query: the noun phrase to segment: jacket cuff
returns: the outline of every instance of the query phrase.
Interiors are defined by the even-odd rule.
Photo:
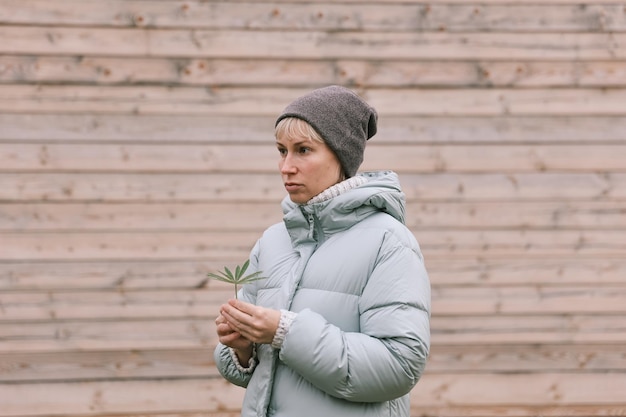
[[[252,347],[252,355],[248,363],[248,367],[243,367],[238,358],[234,349],[229,347],[230,356],[236,367],[241,373],[251,374],[254,370],[257,364],[257,355],[256,346],[253,342]]]
[[[286,310],[280,310],[281,314],[279,323],[274,337],[271,343],[272,348],[277,349],[281,348],[285,338],[293,321],[296,317],[297,313]]]

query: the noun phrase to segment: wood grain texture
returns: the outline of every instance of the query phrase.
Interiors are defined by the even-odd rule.
[[[206,145],[153,144],[149,145],[108,145],[92,144],[81,146],[74,144],[7,144],[0,146],[0,172],[78,172],[181,173],[238,173],[242,172],[265,173],[278,173],[279,153],[270,144]],[[494,172],[505,173],[536,172],[615,172],[626,171],[623,157],[626,153],[626,145],[606,145],[601,147],[590,145],[499,145],[464,146],[418,145],[388,145],[381,141],[368,144],[361,170],[381,170],[390,169],[402,173],[426,173],[441,172],[482,173]],[[489,153],[490,159],[482,158]]]
[[[69,143],[73,144],[122,143],[149,144],[153,143],[170,144],[273,144],[275,115],[249,115],[245,117],[229,115],[170,115],[80,114],[0,113],[0,142]],[[455,115],[433,116],[400,116],[386,115],[379,118],[379,132],[372,140],[372,144],[378,141],[393,144],[472,144],[480,146],[488,144],[578,144],[589,145],[626,144],[626,138],[623,134],[626,124],[626,116],[509,116],[505,115],[473,117]]]
[[[95,173],[79,174],[56,173],[48,174],[0,173],[0,200],[7,202],[153,202],[235,202],[239,203],[280,202],[286,195],[277,174],[257,174],[250,176],[243,173],[231,174],[124,174],[108,173],[104,175]],[[464,174],[458,173],[400,174],[400,180],[409,201],[444,202],[499,201],[512,202],[519,201],[540,202],[544,201],[623,200],[626,196],[626,173],[574,173]]]
[[[195,288],[185,289],[123,291],[119,289],[91,291],[51,291],[46,294],[27,292],[14,292],[3,296],[3,307],[0,317],[0,322],[27,322],[57,320],[147,320],[197,318],[217,317],[220,305],[235,295],[231,288],[220,289],[210,285],[201,290]],[[624,315],[626,311],[623,301],[626,291],[626,285],[606,285],[599,289],[591,285],[563,287],[559,286],[509,286],[500,288],[454,287],[441,287],[434,285],[432,297],[432,307],[437,316],[482,315],[493,315],[500,314],[506,316],[523,315],[529,312],[539,315],[567,315],[571,314]]]
[[[420,381],[424,389],[413,391],[412,396],[415,412],[425,408],[439,408],[451,403],[456,406],[497,407],[501,409],[536,408],[539,402],[547,408],[561,407],[565,410],[576,407],[587,408],[589,403],[596,404],[597,409],[616,409],[624,406],[621,400],[613,400],[625,378],[619,374],[574,376],[564,373],[547,373],[539,377],[532,375],[432,375]],[[143,382],[130,381],[51,384],[28,384],[30,398],[44,406],[41,412],[33,415],[47,415],[51,413],[68,412],[72,414],[103,413],[157,413],[160,409],[175,410],[185,413],[207,410],[232,410],[242,399],[243,391],[239,388],[233,388],[218,379],[192,379],[186,380]],[[6,416],[23,413],[30,408],[24,400],[24,386],[6,385],[1,387],[0,396],[6,405],[2,414]],[[584,390],[588,384],[598,385],[602,390]],[[493,396],[501,390],[510,393],[499,401],[501,394]],[[80,401],[71,400],[67,397],[80,398]],[[222,391],[223,395],[209,394]],[[142,384],[149,389],[141,390]],[[154,398],[149,393],[158,394]]]
[[[15,24],[36,24],[40,25],[61,24],[71,26],[152,27],[175,28],[318,30],[408,31],[491,32],[537,32],[556,31],[581,32],[626,31],[626,23],[622,6],[618,4],[590,4],[586,7],[576,4],[553,4],[546,2],[539,4],[496,4],[487,6],[482,4],[440,4],[436,1],[425,4],[379,4],[366,2],[357,8],[345,3],[317,2],[313,4],[288,2],[215,2],[209,3],[201,1],[109,1],[105,4],[78,0],[66,1],[61,5],[41,0],[5,0],[0,6],[0,22]],[[540,14],[543,19],[535,19]]]
[[[478,32],[474,33],[361,31],[328,31],[230,30],[226,31],[209,29],[106,28],[102,27],[30,26],[7,25],[0,27],[0,36],[7,41],[0,45],[0,53],[7,54],[50,55],[137,56],[141,57],[228,58],[286,59],[290,58],[311,59],[322,58],[379,59],[402,59],[451,60],[483,59],[496,60],[503,58],[521,60],[601,60],[624,59],[626,52],[625,46],[626,33],[577,33],[563,32],[555,33],[535,32],[526,34]]]
[[[3,261],[0,270],[0,287],[5,291],[28,291],[45,293],[50,291],[141,290],[200,289],[207,288],[225,289],[224,284],[206,279],[206,273],[220,269],[224,266],[232,266],[241,263],[242,259],[234,256],[230,258],[225,257],[218,260],[204,259],[192,261],[186,260],[131,260],[83,261],[71,259],[64,261]],[[603,285],[610,286],[623,284],[623,278],[626,271],[626,261],[620,256],[597,256],[586,258],[567,256],[553,256],[549,258],[521,257],[517,255],[511,257],[501,256],[493,258],[482,255],[471,258],[453,257],[447,256],[439,259],[428,257],[426,261],[433,287],[475,287],[496,288],[510,286],[537,286],[544,285],[565,287],[579,285]]]
[[[79,319],[40,321],[18,321],[0,322],[0,335],[3,341],[0,352],[44,352],[54,350],[67,351],[102,350],[167,349],[202,348],[211,354],[217,343],[214,323],[216,312],[203,315],[182,317],[119,318],[115,320],[108,318],[84,320]],[[457,346],[476,345],[493,345],[514,346],[526,344],[548,345],[577,344],[585,345],[602,344],[623,344],[626,340],[626,321],[621,314],[603,313],[538,315],[533,313],[519,314],[466,314],[462,316],[439,314],[435,311],[432,320],[432,346],[453,345]]]
[[[222,230],[239,231],[260,231],[272,224],[282,221],[282,213],[274,202],[246,204],[211,202],[170,202],[158,204],[144,203],[68,203],[63,204],[47,203],[25,203],[5,204],[0,207],[0,231],[15,232],[54,232],[79,231],[114,232],[125,231],[144,232],[161,230],[183,232],[197,230],[218,231]],[[493,202],[415,202],[407,206],[406,223],[415,230],[440,229],[512,229],[607,230],[626,227],[626,202],[597,201]]]
[[[82,114],[86,113],[103,114],[129,114],[152,115],[164,114],[187,115],[244,116],[262,114],[268,117],[281,113],[285,104],[306,93],[302,88],[206,88],[190,86],[181,87],[135,86],[0,85],[0,111],[7,113],[57,113]],[[608,89],[426,89],[368,89],[360,92],[374,107],[385,109],[380,116],[448,116],[452,114],[463,116],[542,116],[604,115],[623,117],[626,113],[623,104],[626,100],[626,88]]]
[[[4,233],[2,239],[4,248],[0,261],[20,260],[57,261],[66,261],[71,259],[87,261],[120,260],[156,260],[160,259],[197,261],[203,259],[246,259],[258,236],[258,232],[229,232],[193,231],[195,232],[87,233],[80,232],[72,233]],[[569,230],[560,231],[536,230],[413,230],[420,243],[423,252],[428,258],[494,256],[512,256],[516,254],[540,258],[570,254],[583,257],[606,256],[616,257],[622,255],[626,249],[626,230],[616,230],[587,231]]]
[[[425,88],[500,87],[536,88],[547,87],[625,87],[626,62],[620,61],[517,61],[465,60],[461,61],[388,59],[376,60],[319,59],[315,60],[289,59],[263,60],[165,57],[157,58],[69,56],[5,55],[0,57],[0,82],[7,83],[137,85],[143,84],[164,85],[247,86],[271,86],[279,76],[284,86],[298,86],[338,84],[360,87],[420,87]]]
[[[63,351],[23,352],[0,352],[0,362],[3,366],[0,376],[0,382],[55,382],[60,372],[73,381],[92,381],[118,379],[123,380],[135,380],[160,377],[166,378],[174,374],[182,378],[197,377],[212,378],[217,375],[212,355],[208,355],[205,348],[176,349],[98,350],[76,351],[72,353],[73,360],[69,363]],[[484,374],[495,372],[514,372],[522,368],[528,373],[555,372],[570,372],[574,373],[623,371],[626,367],[626,362],[618,344],[556,344],[540,346],[526,344],[509,346],[505,345],[482,346],[474,344],[465,346],[447,345],[435,346],[429,357],[429,373],[434,374],[445,374],[465,372]]]

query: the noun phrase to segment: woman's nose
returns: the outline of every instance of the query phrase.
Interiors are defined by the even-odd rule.
[[[291,173],[295,172],[296,168],[291,157],[289,153],[285,156],[285,157],[280,160],[279,164],[280,172],[285,174],[286,173]]]

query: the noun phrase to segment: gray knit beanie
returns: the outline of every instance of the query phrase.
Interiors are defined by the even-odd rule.
[[[308,94],[298,98],[288,105],[276,121],[276,126],[283,118],[292,117],[301,119],[309,123],[320,135],[338,158],[347,178],[354,176],[363,160],[366,141],[377,132],[377,112],[355,93],[349,89],[339,86],[329,86],[315,90]]]

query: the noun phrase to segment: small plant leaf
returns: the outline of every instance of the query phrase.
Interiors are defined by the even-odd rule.
[[[218,271],[218,273],[208,273],[206,277],[228,283],[234,284],[235,288],[235,298],[237,298],[237,293],[238,285],[245,284],[267,278],[260,275],[263,273],[259,271],[243,276],[249,265],[249,260],[246,260],[242,266],[236,266],[234,275],[228,267],[224,267],[224,271]]]
[[[236,279],[235,278],[230,270],[226,267],[224,267],[224,270],[227,276],[232,280]]]
[[[260,271],[253,273],[239,279],[238,283],[244,284],[242,283],[247,283],[266,278],[265,277],[259,275],[263,272]]]
[[[218,280],[224,282],[232,283],[232,280],[230,279],[226,276],[222,274],[223,275],[219,275],[212,273],[207,274],[207,275],[209,278]]]
[[[247,269],[249,265],[249,260],[246,260],[242,266],[241,269],[241,275],[243,275]]]

